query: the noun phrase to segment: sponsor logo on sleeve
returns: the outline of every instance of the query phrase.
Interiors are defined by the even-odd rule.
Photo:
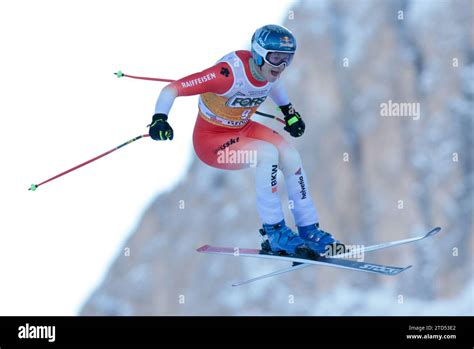
[[[226,76],[224,77],[228,78],[230,74],[229,70],[225,67],[222,67],[220,73],[220,74]]]
[[[215,73],[209,73],[209,74],[199,77],[195,79],[185,81],[181,82],[181,86],[184,88],[187,88],[202,84],[206,82],[214,79],[217,77]]]

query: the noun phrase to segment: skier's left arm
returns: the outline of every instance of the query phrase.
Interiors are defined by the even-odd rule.
[[[288,96],[284,87],[280,80],[274,84],[270,93],[270,96],[276,105],[278,105],[285,117],[284,118],[286,125],[283,129],[292,135],[291,136],[295,137],[299,137],[304,134],[305,128],[305,124],[300,115],[294,108],[290,102]]]

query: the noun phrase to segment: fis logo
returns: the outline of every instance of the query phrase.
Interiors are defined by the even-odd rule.
[[[277,172],[278,168],[277,165],[272,165],[271,178],[272,193],[275,193],[277,190]]]

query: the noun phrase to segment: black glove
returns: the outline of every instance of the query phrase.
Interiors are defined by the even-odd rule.
[[[284,120],[285,120],[286,125],[283,129],[288,132],[291,136],[295,137],[299,137],[304,134],[305,128],[305,124],[302,119],[299,113],[295,111],[291,103],[287,105],[281,106],[280,105],[280,109],[285,116]]]
[[[148,125],[149,129],[149,133],[150,137],[154,140],[173,140],[173,130],[167,121],[167,114],[158,113],[153,115],[152,124]]]

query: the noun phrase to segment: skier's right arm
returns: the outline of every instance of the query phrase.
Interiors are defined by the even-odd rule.
[[[189,96],[212,92],[210,93],[222,94],[232,87],[234,80],[231,67],[226,62],[222,62],[198,73],[192,74],[169,84],[162,89],[155,106],[155,110],[149,132],[151,138],[155,140],[172,140],[173,136],[173,130],[166,120],[176,97],[181,96]]]

